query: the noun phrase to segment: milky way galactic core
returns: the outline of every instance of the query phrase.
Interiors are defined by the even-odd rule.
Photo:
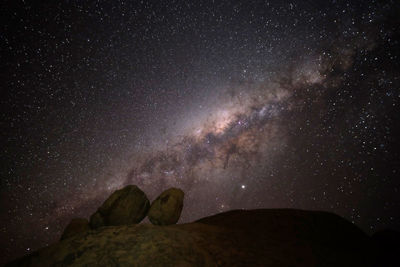
[[[276,208],[294,208],[329,211],[339,214],[369,233],[386,228],[400,229],[400,195],[399,114],[400,96],[399,1],[215,1],[172,1],[154,3],[143,1],[112,1],[105,3],[94,1],[59,1],[55,3],[7,1],[1,4],[1,80],[6,96],[1,99],[2,155],[0,197],[0,257],[9,260],[56,241],[69,221],[75,217],[88,218],[112,192],[128,184],[136,184],[153,200],[168,187],[179,187],[186,193],[180,222],[188,222],[216,213],[233,209]]]

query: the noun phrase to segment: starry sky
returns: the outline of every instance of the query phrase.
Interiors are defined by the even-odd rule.
[[[137,184],[151,200],[171,186],[182,188],[186,193],[181,222],[188,222],[219,212],[241,208],[294,208],[330,211],[345,217],[368,233],[387,228],[400,230],[400,146],[399,142],[400,130],[400,3],[396,1],[135,1],[18,1],[1,1],[0,48],[1,109],[0,258],[10,260],[57,241],[70,218],[90,216],[113,191],[128,184]]]

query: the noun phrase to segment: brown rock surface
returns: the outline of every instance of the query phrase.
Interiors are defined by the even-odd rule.
[[[156,225],[168,225],[177,223],[179,219],[183,206],[184,193],[182,190],[175,188],[170,188],[162,193],[160,196],[155,199],[151,205],[148,215],[149,220]]]
[[[358,228],[349,222],[336,215],[324,212],[280,209],[276,210],[236,210],[201,219],[197,222],[177,225],[161,226],[146,224],[105,227],[77,235],[35,252],[28,256],[13,262],[8,266],[308,266],[371,266],[373,254],[370,248],[371,239]]]
[[[91,229],[90,228],[88,220],[84,218],[75,218],[71,220],[71,221],[66,227],[61,237],[61,240],[68,238],[75,235],[79,233],[82,233],[87,231]]]
[[[138,223],[146,216],[149,209],[149,201],[144,192],[134,185],[129,185],[114,192],[102,205],[90,218],[90,224],[93,229],[103,226],[108,226],[125,225]]]
[[[96,211],[95,213],[90,216],[90,226],[92,229],[96,229],[100,227],[105,226],[104,218],[103,217],[99,212],[100,211]]]

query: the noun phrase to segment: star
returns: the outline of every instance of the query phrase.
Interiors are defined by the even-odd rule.
[[[180,1],[155,5],[142,1],[111,1],[92,5],[60,2],[35,6],[27,1],[16,4],[6,1],[2,34],[2,86],[2,152],[0,217],[4,236],[0,251],[4,262],[20,256],[34,250],[58,240],[65,226],[74,217],[88,218],[112,192],[128,184],[138,185],[152,200],[168,187],[180,187],[185,193],[185,201],[180,222],[190,222],[221,211],[271,207],[322,210],[339,214],[370,234],[381,228],[400,229],[397,207],[400,203],[398,177],[399,171],[399,102],[400,74],[398,40],[398,5],[393,1],[376,1],[367,5],[357,2],[323,1],[313,6],[304,1],[282,2],[247,1],[240,4],[223,1],[217,4],[200,1]]]

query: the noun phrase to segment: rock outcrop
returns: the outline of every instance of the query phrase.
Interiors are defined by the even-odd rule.
[[[375,251],[378,253],[377,261],[375,266],[380,266],[391,267],[400,266],[400,232],[394,230],[386,229],[377,232],[372,235],[372,239],[374,244]]]
[[[175,188],[171,188],[165,191],[152,202],[148,215],[149,221],[156,225],[169,225],[177,223],[180,217],[183,206],[184,193],[182,190]]]
[[[90,218],[90,226],[94,229],[104,226],[111,226],[135,224],[140,222],[147,214],[150,204],[148,199],[144,192],[134,185],[129,185],[114,192],[102,205]]]
[[[193,223],[162,226],[146,224],[115,226],[105,227],[79,234],[37,251],[30,255],[9,264],[8,266],[329,266],[372,266],[375,261],[375,252],[372,245],[372,239],[354,225],[338,216],[327,212],[308,211],[285,209],[271,210],[236,210],[201,219]]]
[[[75,218],[71,220],[71,221],[66,227],[61,237],[61,240],[68,238],[77,234],[85,232],[90,230],[90,228],[88,220],[84,218]]]

